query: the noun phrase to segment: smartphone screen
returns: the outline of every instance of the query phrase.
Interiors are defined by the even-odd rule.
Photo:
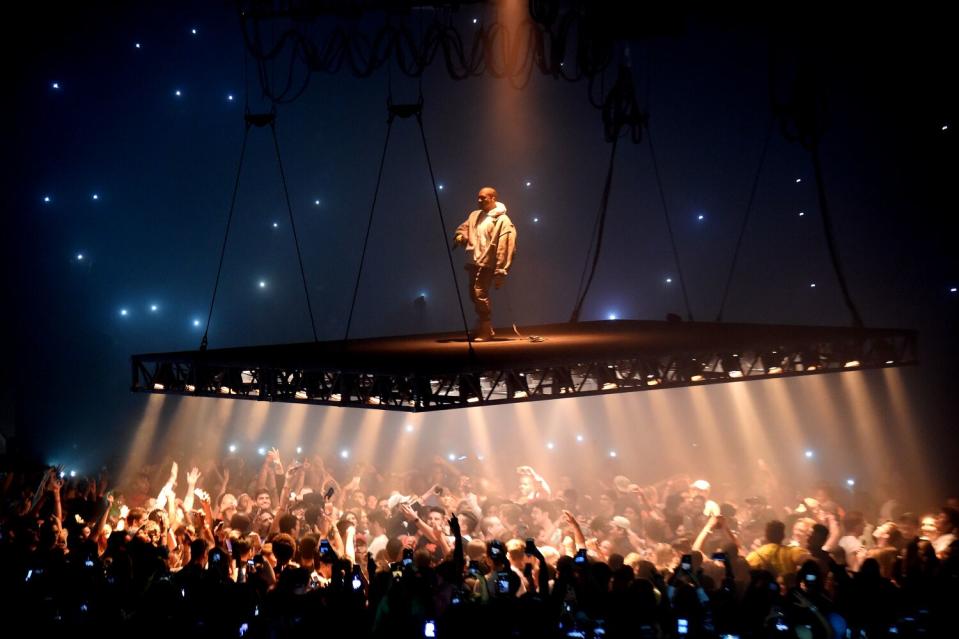
[[[432,620],[427,620],[424,624],[423,636],[428,639],[436,638],[435,629],[435,622]]]
[[[525,554],[530,555],[534,555],[536,551],[535,540],[532,538],[527,538],[526,543]]]
[[[688,620],[680,617],[677,621],[677,633],[680,635],[688,635]]]

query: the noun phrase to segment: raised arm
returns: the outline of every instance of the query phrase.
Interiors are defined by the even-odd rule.
[[[567,510],[562,510],[563,516],[568,525],[572,528],[574,542],[577,550],[586,548],[586,539],[579,523],[571,512]]]

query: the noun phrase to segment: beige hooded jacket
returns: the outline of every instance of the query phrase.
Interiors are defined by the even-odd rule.
[[[457,228],[454,243],[465,244],[465,250],[472,256],[473,264],[480,267],[493,268],[496,275],[507,275],[516,249],[516,230],[510,219],[506,214],[507,208],[502,202],[497,202],[495,207],[487,213],[479,209],[470,213],[467,219]]]

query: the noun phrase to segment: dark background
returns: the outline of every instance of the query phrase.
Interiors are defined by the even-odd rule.
[[[8,155],[3,240],[5,290],[2,431],[26,450],[90,467],[123,450],[147,398],[128,393],[130,353],[197,348],[203,330],[191,324],[206,317],[243,132],[244,54],[238,19],[229,3],[103,3],[34,6],[10,26],[4,57],[12,89],[4,102]],[[956,42],[950,17],[936,12],[876,15],[809,12],[794,16],[691,14],[661,27],[650,17],[648,37],[630,42],[630,55],[653,137],[694,317],[715,317],[770,117],[769,87],[770,52],[814,51],[828,98],[829,127],[822,148],[825,181],[846,276],[867,326],[919,329],[922,364],[914,374],[927,435],[940,443],[928,463],[955,486],[956,458],[954,372],[959,275],[956,257]],[[487,76],[455,83],[436,65],[424,77],[425,121],[448,227],[461,222],[482,185],[496,185],[519,230],[519,249],[508,295],[494,301],[495,322],[526,324],[567,320],[602,190],[608,155],[598,112],[588,104],[585,86],[536,75],[520,93]],[[278,110],[278,131],[320,338],[342,336],[385,130],[386,73],[362,81],[345,73],[315,76],[303,98]],[[838,325],[851,322],[828,260],[808,153],[776,134],[771,141],[724,317],[729,321]],[[358,336],[456,329],[459,319],[418,133],[411,122],[399,122],[394,129],[352,332]],[[270,136],[259,129],[251,137],[210,337],[211,347],[309,340],[311,333]],[[582,318],[663,318],[667,312],[685,313],[646,141],[642,145],[620,144],[602,260]],[[393,75],[397,100],[414,99],[417,81]],[[490,11],[482,5],[462,8],[462,25]],[[505,96],[510,122],[494,112],[493,96]],[[249,84],[253,110],[265,108],[253,80]],[[422,292],[428,297],[425,309],[413,303]]]

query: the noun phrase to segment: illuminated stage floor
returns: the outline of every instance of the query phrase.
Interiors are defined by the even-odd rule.
[[[133,356],[133,390],[140,391],[418,411],[553,398],[561,396],[631,391],[762,378],[914,364],[917,360],[915,331],[832,327],[618,320],[521,327],[522,335],[544,338],[538,342],[516,336],[511,328],[499,328],[495,341],[467,343],[462,332],[151,354]]]

